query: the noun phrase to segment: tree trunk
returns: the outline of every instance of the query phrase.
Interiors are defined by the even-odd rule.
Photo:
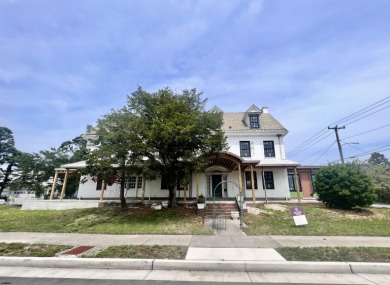
[[[3,172],[4,176],[3,181],[0,186],[0,197],[3,191],[7,186],[11,180],[10,178],[9,178],[12,172],[12,168],[14,165],[14,163],[10,162],[12,163],[9,163],[5,172],[5,174],[3,170]]]
[[[172,187],[169,188],[169,207],[172,208],[177,208],[176,192],[175,187],[170,186]]]
[[[120,195],[121,209],[124,210],[128,209],[128,208],[125,197],[124,198],[125,186],[125,180],[126,178],[125,171],[123,168],[121,171],[121,176],[120,191]]]

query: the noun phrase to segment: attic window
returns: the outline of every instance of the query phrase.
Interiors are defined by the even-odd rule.
[[[259,128],[259,115],[257,114],[251,114],[250,116],[249,114],[250,128]]]

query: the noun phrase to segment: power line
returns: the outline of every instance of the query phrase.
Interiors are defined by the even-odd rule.
[[[310,155],[306,157],[301,160],[302,161],[306,160],[315,155],[323,151],[324,151],[324,150],[329,148],[329,146],[327,146],[324,148],[319,150],[314,153],[313,153]],[[335,140],[331,145],[331,146],[337,142]]]
[[[390,150],[390,145],[388,145],[375,149],[361,153],[348,157],[346,158],[349,159],[350,159],[371,154],[374,152],[383,152],[389,150]],[[341,161],[339,160],[334,160],[336,161],[332,161],[334,162]]]
[[[290,156],[292,156],[297,155],[293,152],[297,152],[299,149],[303,148],[306,144],[312,143],[310,142],[315,139],[319,136],[323,134],[320,133],[323,133],[324,131],[328,131],[330,130],[326,129],[326,128],[322,130],[315,134],[315,135],[311,137],[300,145],[292,150],[293,151],[289,152]]]
[[[327,132],[326,132],[322,134],[318,133],[318,135],[314,138],[313,136],[313,139],[309,141],[304,145],[303,145],[292,154],[290,152],[290,155],[288,156],[292,157],[300,153],[305,150],[306,150],[312,146],[323,140],[331,135],[331,133],[326,133],[330,131],[328,129]]]
[[[337,142],[335,140],[320,156],[315,160],[310,163],[313,164],[318,160],[324,155],[325,155],[330,148]]]
[[[387,106],[376,111],[366,115],[351,122],[345,125],[349,125],[358,121],[362,119],[372,115],[381,111],[390,107],[390,105]]]
[[[360,133],[354,135],[349,137],[343,139],[348,139],[361,135],[377,130],[383,128],[390,126],[390,124],[389,124],[373,129]]]
[[[347,145],[360,151],[366,152],[366,151],[354,146],[350,143],[347,143],[343,141],[342,142]]]
[[[355,118],[355,117],[365,113],[380,106],[389,102],[390,102],[390,96],[388,96],[384,98],[362,109],[340,120],[330,125],[341,124],[339,123],[344,123],[349,120]],[[386,101],[385,103],[379,104],[380,103],[384,101]],[[378,105],[378,104],[380,105],[375,107],[373,106]],[[366,109],[370,109],[366,111],[365,111]],[[374,108],[371,108],[372,107]],[[362,114],[359,114],[360,113]]]
[[[384,107],[378,110],[376,110],[379,107],[390,102],[390,96],[388,96],[358,111],[330,125],[334,125],[340,123],[347,122],[353,119],[373,110],[375,111],[368,114],[353,121],[347,124],[351,124],[364,118],[374,114],[389,107],[390,107],[390,105]],[[324,135],[323,134],[325,130],[325,133],[327,129],[323,129],[317,133],[313,136],[308,139],[288,153],[289,156],[292,157],[314,145],[322,140],[323,139],[319,140],[319,137]]]

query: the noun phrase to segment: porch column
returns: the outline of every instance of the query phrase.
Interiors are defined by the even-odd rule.
[[[242,176],[241,169],[241,165],[242,164],[238,163],[238,168],[239,182],[240,191],[242,191],[243,187],[242,189]]]
[[[55,170],[55,174],[52,187],[50,196],[50,200],[52,200],[54,196],[54,193],[58,177],[58,172],[59,171]]]
[[[141,200],[144,201],[145,191],[145,180],[143,175],[142,178],[142,189]]]
[[[251,165],[251,176],[252,192],[252,196],[253,202],[256,202],[255,190],[254,185],[255,187],[254,180],[253,165]]]
[[[103,201],[103,197],[105,188],[105,180],[102,180],[102,184],[100,196],[100,201]]]
[[[294,167],[294,172],[295,184],[297,193],[298,201],[299,202],[301,201],[300,194],[300,190],[298,176],[297,169],[298,168]]]
[[[65,192],[68,176],[68,168],[67,170],[66,168],[65,173],[64,181],[60,197],[60,199],[62,202],[63,198]]]

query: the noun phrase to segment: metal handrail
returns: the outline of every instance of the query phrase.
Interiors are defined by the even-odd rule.
[[[217,184],[213,190],[213,224],[214,226],[215,216],[215,192],[218,186],[224,183],[230,183],[236,186],[239,190],[239,198],[240,196],[239,202],[239,206],[240,224],[240,228],[242,231],[243,227],[243,211],[242,213],[243,205],[243,201],[242,190],[239,185],[235,182],[230,180],[224,180],[226,181],[221,181],[221,182]],[[236,197],[237,200],[237,195],[235,195]],[[234,187],[233,190],[234,192]]]

